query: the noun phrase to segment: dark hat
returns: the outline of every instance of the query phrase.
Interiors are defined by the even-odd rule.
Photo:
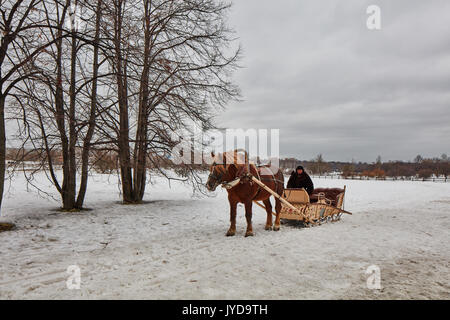
[[[300,170],[300,169],[304,171],[304,167],[302,166],[297,166],[296,171]]]

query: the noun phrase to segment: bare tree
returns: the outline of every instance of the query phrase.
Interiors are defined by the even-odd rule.
[[[422,156],[420,155],[418,155],[414,158],[414,162],[418,164],[422,163],[423,159],[424,160]]]
[[[6,143],[5,111],[6,113],[7,102],[14,99],[10,97],[16,86],[24,80],[31,76],[34,72],[29,66],[36,57],[47,47],[56,41],[56,38],[49,42],[42,40],[39,30],[46,24],[42,14],[43,0],[0,0],[0,32],[1,36],[0,51],[0,209],[3,196],[6,165],[5,166]]]
[[[226,27],[225,15],[229,8],[229,4],[211,0],[182,1],[178,0],[110,0],[106,16],[111,20],[110,27],[106,33],[113,51],[109,59],[114,78],[114,85],[108,89],[116,94],[117,103],[103,114],[104,125],[101,133],[104,137],[105,145],[114,145],[118,150],[123,201],[128,203],[140,202],[144,196],[147,167],[155,164],[147,164],[149,154],[167,155],[178,142],[180,138],[176,133],[187,127],[188,120],[196,122],[206,129],[212,127],[211,116],[212,107],[222,106],[228,101],[238,96],[239,92],[229,79],[231,72],[236,66],[240,50],[232,51],[228,48],[233,41],[233,32]],[[225,55],[225,51],[231,51],[230,56]]]
[[[382,159],[380,155],[378,155],[376,159],[375,164],[376,168],[379,168],[380,169],[382,165]]]
[[[321,175],[326,172],[329,171],[329,164],[324,161],[323,156],[322,154],[318,154],[316,158],[311,161],[310,169],[311,169],[314,174],[318,174]]]
[[[41,28],[41,34],[47,42],[52,43],[39,58],[33,61],[34,74],[26,79],[23,85],[18,87],[17,101],[21,112],[16,114],[17,119],[22,121],[22,138],[36,150],[42,150],[43,168],[49,171],[49,177],[61,195],[64,210],[82,209],[86,192],[89,164],[89,154],[94,133],[98,99],[97,95],[99,74],[99,46],[102,0],[97,0],[96,5],[67,0],[63,4],[56,0],[44,2],[43,7],[46,25]],[[54,165],[54,150],[59,150],[62,156],[62,184],[58,179]],[[84,31],[80,30],[75,22],[74,10],[83,10],[86,20]],[[78,163],[81,157],[81,179],[78,195],[76,189]]]

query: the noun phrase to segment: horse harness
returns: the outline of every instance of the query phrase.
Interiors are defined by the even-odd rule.
[[[252,175],[250,171],[250,165],[255,169],[257,176],[259,181],[275,181],[275,192],[278,193],[279,185],[280,183],[284,188],[284,182],[276,178],[273,172],[269,168],[272,178],[262,178],[258,169],[264,166],[258,167],[252,163],[247,166],[247,173],[244,169],[243,174],[238,176],[235,180],[228,182],[223,182],[221,186],[227,189],[231,189],[240,183],[245,183],[246,179],[251,184],[253,183],[251,179]],[[221,180],[226,171],[222,171],[220,175],[216,175],[213,170],[211,177],[217,181]],[[258,189],[253,199],[256,199],[262,189],[258,184]]]

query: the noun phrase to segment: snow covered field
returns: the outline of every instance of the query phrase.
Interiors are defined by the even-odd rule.
[[[27,192],[23,179],[19,176],[12,184],[4,202],[2,221],[11,221],[17,224],[17,230],[0,233],[0,299],[124,299],[383,299],[450,299],[450,183],[374,181],[314,180],[316,187],[342,187],[345,182],[348,189],[345,208],[353,212],[353,216],[344,216],[342,221],[311,228],[305,228],[283,225],[280,232],[264,231],[265,212],[254,205],[254,237],[244,238],[245,227],[244,208],[239,206],[237,236],[230,238],[225,237],[229,216],[225,190],[219,190],[214,198],[192,198],[192,193],[188,186],[172,182],[171,189],[163,178],[155,178],[155,183],[147,188],[146,204],[121,206],[116,177],[96,174],[89,182],[86,206],[92,210],[79,213],[62,213],[57,211],[59,202],[38,195],[34,189]],[[67,267],[76,264],[81,270],[81,290],[70,290],[66,288]],[[381,273],[381,290],[367,289],[365,270],[372,265],[379,266]],[[49,183],[41,176],[39,182],[44,189],[56,195]]]

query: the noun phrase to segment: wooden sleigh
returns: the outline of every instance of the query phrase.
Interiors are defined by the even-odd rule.
[[[339,221],[343,213],[351,214],[349,211],[344,210],[344,202],[346,187],[342,189],[317,189],[317,192],[310,198],[307,192],[303,189],[285,189],[282,196],[280,196],[256,178],[252,176],[252,180],[282,202],[282,207],[280,217],[282,219],[302,221],[307,225],[317,225],[329,221]],[[265,209],[264,205],[255,201],[255,204]]]

